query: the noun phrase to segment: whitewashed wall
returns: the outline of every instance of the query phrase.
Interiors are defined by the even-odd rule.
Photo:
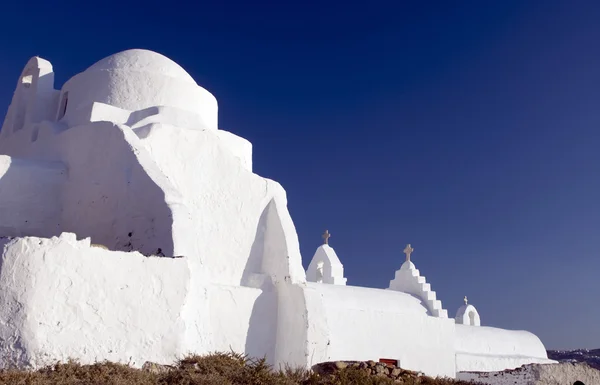
[[[41,162],[24,159],[17,159],[0,155],[0,236],[23,236],[27,235],[50,236],[60,233],[60,217],[62,206],[61,195],[63,185],[67,178],[67,170],[61,162]]]
[[[190,212],[192,234],[185,241],[193,241],[191,254],[204,256],[203,267],[213,283],[227,285],[245,284],[244,279],[251,273],[266,272],[282,280],[287,276],[292,282],[304,282],[305,278],[296,231],[288,211],[286,193],[278,183],[251,173],[229,149],[215,132],[208,130],[197,131],[161,124],[154,124],[149,135],[141,141],[156,163],[160,171],[169,176],[169,180],[177,189]],[[278,235],[265,240],[265,230],[271,227]],[[265,254],[271,255],[267,260],[263,258]]]
[[[0,240],[0,315],[3,325],[0,329],[0,358],[18,364],[44,365],[54,360],[80,359],[84,364],[106,359],[141,366],[146,360],[169,363],[184,353],[181,344],[185,326],[179,314],[188,293],[190,273],[184,259],[145,257],[138,253],[111,252],[100,248],[89,247],[89,240],[75,241],[74,234],[64,234],[59,238],[45,239],[32,237]]]
[[[381,358],[398,359],[403,368],[420,371],[433,376],[455,376],[454,336],[454,320],[427,316],[427,309],[422,305],[421,300],[408,294],[387,290],[309,283],[307,287],[312,288],[320,294],[322,301],[322,310],[308,315],[311,323],[320,317],[326,318],[326,326],[329,331],[328,340],[328,360],[377,360]]]
[[[227,286],[211,286],[209,290],[211,322],[211,330],[213,337],[213,351],[227,351],[244,352],[250,356],[258,358],[266,357],[270,364],[274,364],[274,351],[276,342],[277,324],[277,293],[273,290],[263,290],[254,288]]]
[[[547,354],[544,346],[537,336],[527,331],[515,331],[483,326],[473,326],[457,324],[455,345],[456,353],[456,372],[469,371],[495,371],[515,368],[524,364],[535,363],[545,363],[554,362],[547,359]]]

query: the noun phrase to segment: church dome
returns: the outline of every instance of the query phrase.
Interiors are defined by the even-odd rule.
[[[196,81],[178,64],[165,56],[149,50],[139,49],[131,49],[120,52],[107,57],[90,66],[86,71],[136,71],[152,73],[164,75],[196,85]]]
[[[99,61],[69,80],[63,87],[60,98],[65,106],[64,116],[67,121],[77,121],[73,114],[77,114],[77,111],[88,111],[94,103],[101,103],[131,112],[143,110],[154,107],[164,107],[173,111],[180,110],[197,115],[197,129],[218,129],[218,105],[214,96],[196,83],[192,77],[179,65],[163,55],[143,49],[133,49],[114,54]]]

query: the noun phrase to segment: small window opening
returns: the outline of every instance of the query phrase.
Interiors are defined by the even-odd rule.
[[[475,314],[472,310],[470,313],[469,311],[469,317],[470,325],[474,326],[475,324]]]
[[[37,127],[32,130],[31,141],[32,142],[33,142],[37,141],[39,133],[39,127]]]
[[[68,100],[68,92],[65,92],[63,95],[59,109],[59,111],[57,119],[58,120],[62,119],[65,115],[67,110]]]
[[[21,78],[21,83],[25,88],[29,88],[31,85],[33,81],[33,75],[26,75]]]

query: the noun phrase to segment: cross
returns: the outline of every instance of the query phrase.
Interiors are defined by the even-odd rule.
[[[406,261],[409,262],[410,262],[410,257],[412,253],[414,250],[409,243],[404,250],[403,252],[406,254]]]
[[[327,231],[329,230],[325,230],[324,235],[323,233],[322,237],[324,241],[325,242],[323,243],[328,245],[328,240],[330,237],[331,236],[329,232]]]
[[[468,303],[468,299],[466,295],[464,298],[464,302],[466,306]]]

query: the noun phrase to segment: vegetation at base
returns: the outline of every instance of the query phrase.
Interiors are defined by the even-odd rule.
[[[264,359],[250,359],[246,356],[234,353],[217,353],[204,356],[188,356],[170,367],[160,366],[158,370],[138,369],[122,364],[106,362],[89,365],[82,365],[76,362],[59,363],[34,371],[29,371],[12,369],[0,370],[0,385],[103,385],[107,384],[122,385],[232,385],[236,384],[247,385],[373,385],[396,384],[444,385],[473,384],[449,379],[436,379],[424,376],[408,379],[403,382],[395,382],[390,379],[367,374],[362,370],[350,367],[339,371],[330,376],[322,376],[308,370],[294,369],[273,370]]]

